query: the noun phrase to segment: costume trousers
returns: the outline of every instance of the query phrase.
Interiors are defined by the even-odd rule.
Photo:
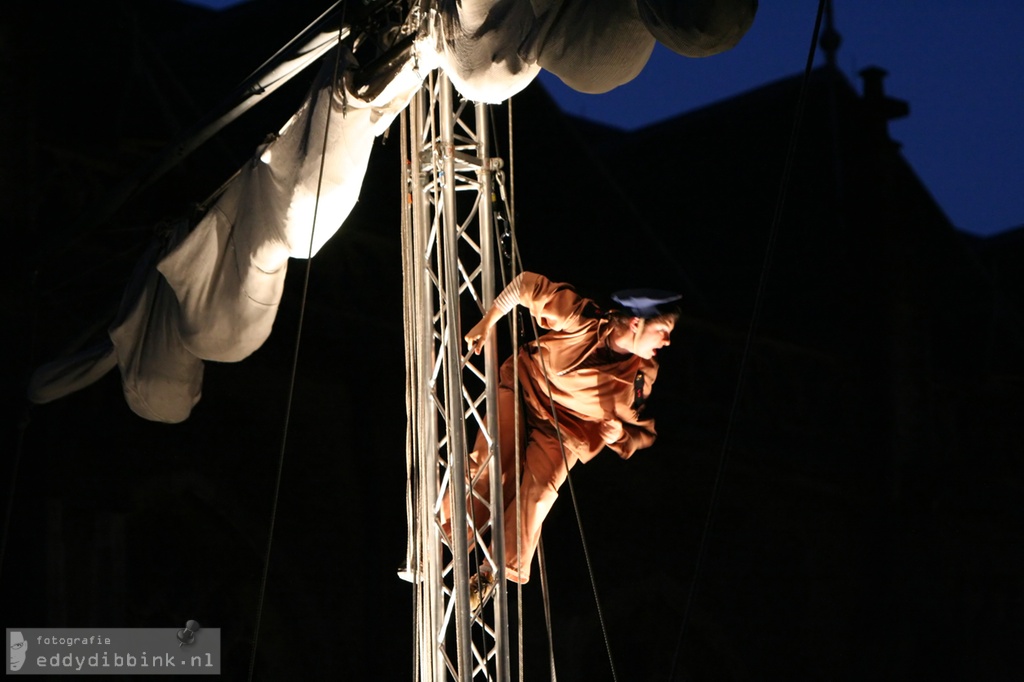
[[[521,476],[518,503],[515,482],[515,398],[512,389],[501,387],[499,393],[498,435],[501,452],[506,577],[515,582],[526,583],[529,579],[532,560],[540,540],[542,524],[558,496],[558,490],[567,477],[567,472],[577,461],[576,454],[566,449],[565,458],[553,425],[533,419],[524,409],[519,410],[522,429],[519,443],[526,448],[521,459]],[[489,499],[489,472],[485,466],[488,452],[485,437],[481,434],[477,439],[474,451],[470,454],[469,471],[475,492],[471,507],[475,525],[480,529],[490,516],[487,506],[483,501]]]

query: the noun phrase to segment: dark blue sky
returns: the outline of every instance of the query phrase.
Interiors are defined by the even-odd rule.
[[[902,143],[904,155],[957,228],[985,236],[1024,225],[1024,9],[1022,0],[834,0],[835,25],[842,38],[836,62],[859,91],[859,70],[872,64],[887,69],[886,93],[909,102],[911,116],[890,123],[891,137]],[[572,92],[547,73],[541,76],[565,110],[629,129],[664,119],[780,78],[801,73],[806,62],[818,0],[762,0],[754,26],[734,50],[705,59],[686,59],[659,47],[639,78],[605,95],[589,96]]]
[[[858,70],[873,64],[887,69],[886,93],[910,103],[910,117],[890,123],[891,136],[902,144],[904,155],[952,221],[960,230],[989,236],[1024,224],[1024,0],[834,0],[835,23],[843,41],[838,52],[838,64],[859,91]],[[705,59],[687,59],[659,47],[638,79],[602,96],[575,93],[546,72],[540,77],[565,111],[626,129],[642,127],[784,77],[801,74],[807,57],[818,0],[762,0],[753,28],[734,50]],[[221,6],[238,0],[192,0],[196,5]]]

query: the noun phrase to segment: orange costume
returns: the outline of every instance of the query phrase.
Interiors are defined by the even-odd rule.
[[[513,357],[505,361],[500,370],[499,395],[499,438],[502,457],[506,578],[519,583],[528,582],[531,562],[539,541],[541,528],[571,467],[578,461],[587,462],[607,445],[625,460],[637,450],[652,445],[656,435],[653,420],[639,417],[657,374],[657,361],[613,351],[608,342],[614,323],[590,300],[580,296],[567,284],[553,282],[540,275],[523,272],[506,288],[494,303],[503,315],[519,304],[527,307],[539,326],[550,331],[521,348],[518,354],[518,375],[524,408],[521,413],[522,474],[519,505],[522,517],[520,545],[517,549],[515,485],[515,410]],[[470,456],[470,476],[476,475],[487,454],[486,441],[481,433]],[[616,441],[607,444],[599,432],[601,423],[612,418],[622,423],[622,434]],[[476,487],[486,498],[489,487],[487,470],[483,471]],[[486,509],[477,503],[474,510],[478,528],[486,518]]]

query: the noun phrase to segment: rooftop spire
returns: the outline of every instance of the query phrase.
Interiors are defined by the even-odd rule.
[[[819,43],[825,55],[827,65],[836,69],[836,54],[841,41],[841,37],[834,27],[833,7],[832,0],[826,0],[825,11],[825,28],[820,38]]]
[[[869,66],[858,72],[863,81],[863,97],[864,109],[873,127],[873,132],[877,138],[890,141],[888,130],[888,120],[905,117],[909,114],[909,106],[906,101],[890,97],[884,92],[883,81],[888,72],[878,66]]]

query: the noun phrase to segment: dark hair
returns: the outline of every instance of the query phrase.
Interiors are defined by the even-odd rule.
[[[631,314],[627,311],[615,309],[608,312],[608,318],[614,328],[621,330],[627,328],[631,320],[636,316]],[[674,325],[678,320],[681,313],[680,308],[676,308],[653,317],[643,318],[645,325],[655,322],[670,322]]]

